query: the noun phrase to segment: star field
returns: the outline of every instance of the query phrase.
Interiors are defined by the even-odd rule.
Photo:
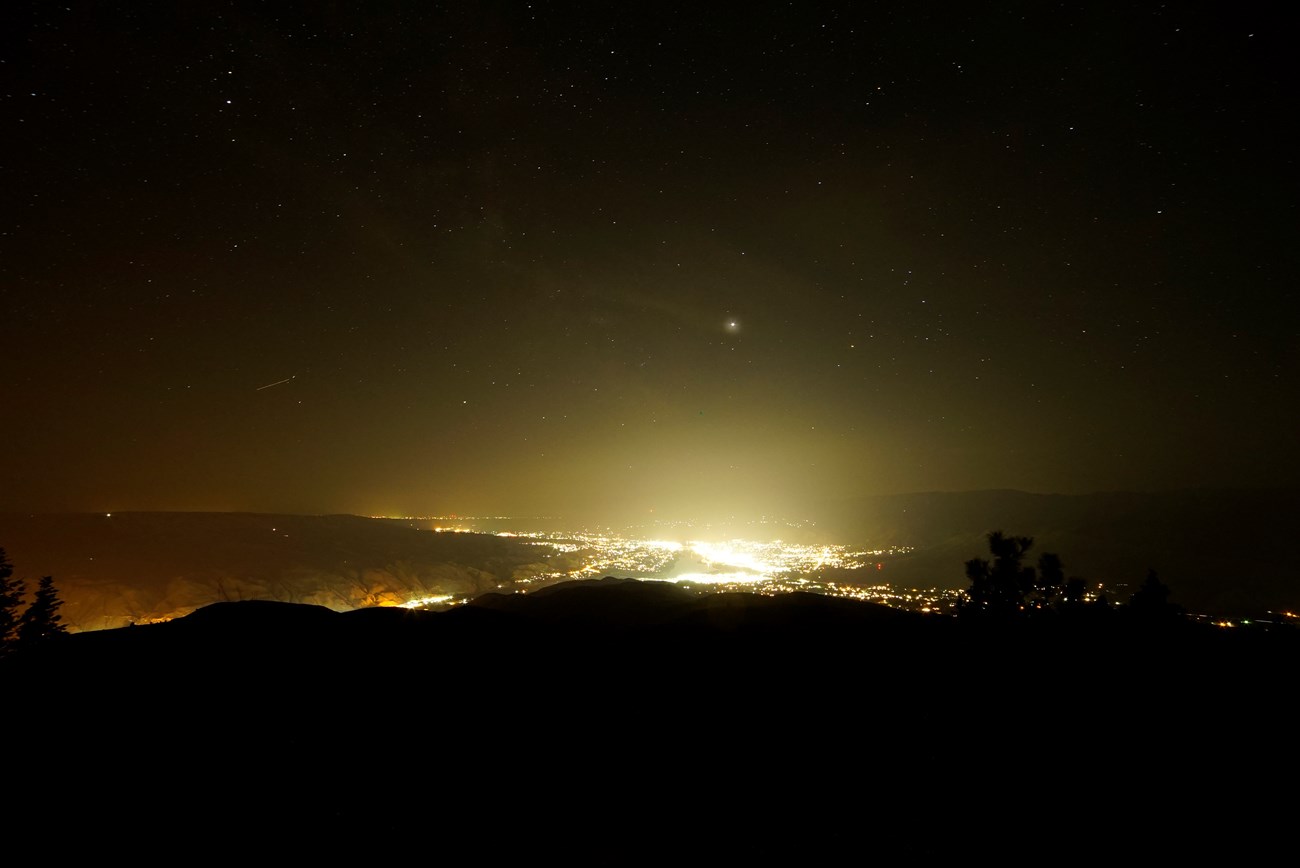
[[[907,4],[757,4],[740,16],[685,3],[621,8],[598,4],[382,4],[364,9],[235,1],[148,9],[130,4],[11,4],[4,13],[4,216],[0,248],[6,426],[0,506],[15,509],[205,509],[378,514],[781,511],[864,493],[991,488],[1054,492],[1296,484],[1295,158],[1281,13],[1250,2],[1210,12],[1153,4],[916,8]]]

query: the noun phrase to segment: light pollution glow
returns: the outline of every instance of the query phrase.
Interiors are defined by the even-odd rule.
[[[699,540],[679,541],[628,537],[606,532],[527,532],[501,531],[495,535],[526,540],[559,553],[579,555],[582,563],[568,571],[543,574],[517,584],[594,578],[609,575],[682,584],[694,584],[718,587],[738,585],[774,590],[787,589],[786,584],[807,585],[806,579],[795,579],[825,568],[856,570],[878,566],[882,558],[907,552],[906,546],[874,551],[858,551],[842,545],[819,544],[807,545],[776,540],[768,542],[738,539],[721,542]],[[465,527],[437,525],[432,529],[441,533],[467,532]]]

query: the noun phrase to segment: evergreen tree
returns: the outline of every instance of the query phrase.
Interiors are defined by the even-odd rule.
[[[58,609],[63,605],[49,575],[39,580],[34,599],[20,618],[17,629],[17,637],[20,645],[29,645],[34,642],[41,641],[53,636],[67,633],[67,628],[62,624]]]
[[[21,620],[20,611],[26,592],[25,582],[13,578],[13,566],[8,561],[4,550],[0,548],[0,657],[17,645],[18,629]]]

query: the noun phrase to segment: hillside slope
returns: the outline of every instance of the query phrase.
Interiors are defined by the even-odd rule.
[[[65,604],[63,616],[72,629],[95,630],[178,617],[214,602],[258,599],[319,605],[342,611],[435,595],[475,596],[522,577],[564,566],[562,556],[516,540],[481,534],[437,534],[413,522],[343,515],[327,516],[271,515],[248,513],[120,513],[112,514],[0,514],[0,545],[21,576],[53,575]]]
[[[25,746],[29,760],[15,776],[15,828],[64,841],[68,853],[114,841],[238,850],[275,847],[287,852],[389,860],[454,844],[489,858],[564,857],[568,864],[652,864],[703,847],[733,856],[834,863],[847,852],[884,857],[1010,855],[1027,863],[1068,853],[1263,854],[1289,823],[1289,799],[1268,797],[1293,736],[1288,680],[1300,663],[1300,633],[1244,633],[1188,624],[1166,628],[996,629],[821,596],[696,595],[674,586],[608,579],[556,585],[534,595],[488,595],[444,613],[374,608],[341,613],[319,606],[258,601],[213,604],[172,622],[76,634],[0,662],[11,744]]]

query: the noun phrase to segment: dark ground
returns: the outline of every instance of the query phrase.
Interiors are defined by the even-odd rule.
[[[826,597],[695,596],[673,586],[608,580],[561,585],[533,595],[490,596],[444,614],[373,608],[341,614],[322,608],[258,602],[217,604],[171,623],[76,634],[5,661],[11,816],[66,852],[272,847],[286,854],[355,855],[380,862],[407,853],[458,853],[460,861],[510,861],[528,856],[598,864],[766,859],[811,863],[980,854],[1027,862],[1066,862],[1105,855],[1264,855],[1289,834],[1294,810],[1294,674],[1300,653],[1296,631],[1229,631],[1188,624],[976,625]]]

